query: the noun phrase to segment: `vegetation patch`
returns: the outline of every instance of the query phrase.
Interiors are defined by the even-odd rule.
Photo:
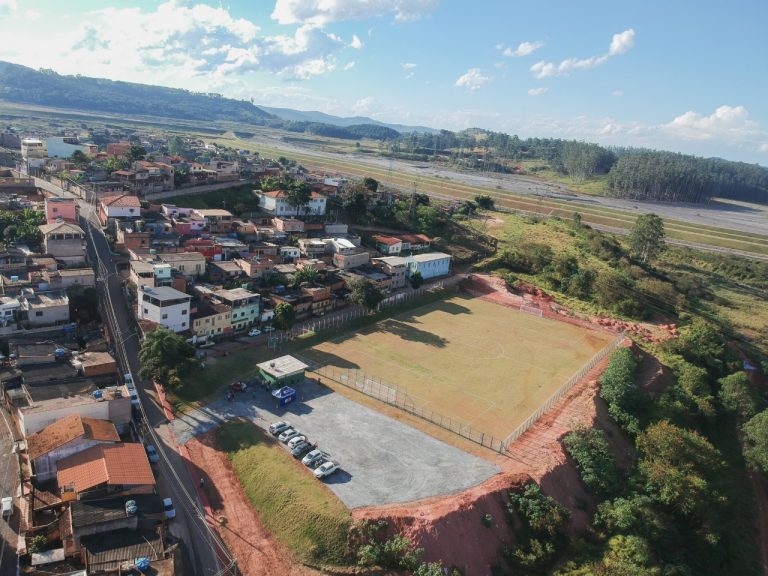
[[[350,512],[323,483],[318,481],[301,464],[295,460],[272,438],[248,422],[230,422],[220,428],[216,436],[222,448],[226,451],[238,478],[250,502],[269,531],[301,561],[313,565],[347,565],[353,561],[348,542],[348,535],[352,524]]]

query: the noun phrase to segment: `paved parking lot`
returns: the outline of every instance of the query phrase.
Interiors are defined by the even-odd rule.
[[[264,429],[271,422],[282,419],[288,420],[341,464],[342,469],[325,481],[348,508],[404,502],[461,491],[482,482],[499,471],[497,467],[371,409],[356,403],[311,381],[306,381],[300,401],[283,409],[278,408],[273,397],[261,389],[236,395],[235,401],[218,400],[201,409],[182,416],[171,424],[181,444],[195,435],[203,433],[234,417],[247,417]]]

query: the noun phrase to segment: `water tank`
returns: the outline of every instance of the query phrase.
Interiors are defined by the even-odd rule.
[[[19,281],[19,276],[13,275],[10,278],[10,279],[12,282],[16,282]]]
[[[92,394],[93,398],[97,400],[101,400],[103,398],[103,394],[102,390],[94,390]]]
[[[125,505],[126,509],[126,513],[129,515],[134,515],[136,514],[138,509],[137,504],[135,500],[128,500]]]

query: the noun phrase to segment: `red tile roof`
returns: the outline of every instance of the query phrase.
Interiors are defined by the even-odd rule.
[[[78,438],[82,437],[100,441],[119,442],[120,438],[113,423],[109,421],[89,418],[83,418],[78,414],[73,414],[51,424],[39,432],[31,436],[27,440],[29,459],[34,460]]]
[[[72,486],[75,492],[79,493],[103,484],[112,485],[155,485],[155,479],[143,446],[137,443],[122,443],[113,445],[99,445],[59,461],[57,477],[60,488]]]
[[[101,198],[101,203],[105,206],[140,208],[141,204],[139,198],[135,196],[126,194],[119,194],[115,195],[106,195]]]
[[[394,245],[402,242],[399,238],[382,235],[377,235],[372,238],[378,243],[386,245]]]
[[[404,235],[400,235],[397,237],[404,242],[413,243],[427,243],[432,242],[430,238],[423,234],[406,234]]]
[[[263,195],[274,198],[287,198],[287,193],[284,191],[278,190],[273,191],[263,192]],[[325,198],[324,195],[313,191],[311,194],[311,198],[314,199]]]

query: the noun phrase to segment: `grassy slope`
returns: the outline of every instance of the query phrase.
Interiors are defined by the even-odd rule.
[[[248,422],[231,422],[221,427],[218,432],[218,439],[222,448],[226,451],[241,484],[253,507],[269,531],[273,534],[302,561],[314,565],[343,565],[351,562],[346,537],[352,522],[350,512],[323,483],[316,480],[308,470],[292,457],[273,439]]]

